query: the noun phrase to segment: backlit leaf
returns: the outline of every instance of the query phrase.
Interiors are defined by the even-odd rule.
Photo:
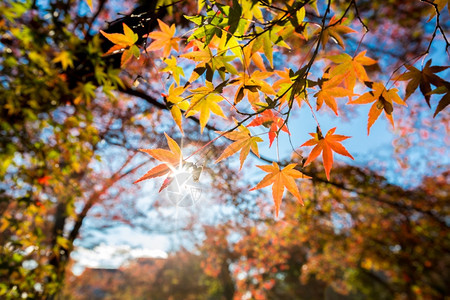
[[[134,182],[135,183],[145,180],[153,178],[162,176],[170,173],[174,171],[177,167],[183,160],[181,150],[177,143],[171,138],[166,134],[165,135],[166,139],[168,143],[170,151],[163,149],[139,149],[139,151],[143,152],[148,154],[157,160],[163,162],[163,164],[158,165],[150,170],[144,175]]]
[[[276,162],[273,162],[272,165],[268,165],[256,166],[259,168],[268,173],[254,188],[250,189],[250,191],[260,189],[272,185],[272,192],[275,208],[276,216],[278,217],[280,207],[285,188],[299,200],[303,206],[303,201],[298,189],[298,187],[294,179],[301,178],[310,178],[299,171],[294,169],[297,164],[290,164],[281,170],[279,166]]]
[[[191,94],[192,92],[190,105],[185,113],[187,117],[200,113],[200,124],[202,134],[209,118],[211,112],[226,119],[226,117],[218,103],[222,101],[223,97],[217,93],[212,83],[206,82],[206,86],[195,89],[190,90]]]
[[[308,165],[318,157],[322,153],[323,164],[325,169],[326,174],[328,181],[330,178],[330,172],[332,167],[333,161],[333,151],[344,156],[351,157],[349,158],[354,159],[352,155],[342,146],[340,142],[351,137],[347,136],[334,134],[337,127],[330,129],[324,138],[319,128],[316,133],[309,133],[313,138],[305,142],[301,147],[306,146],[315,146],[312,150],[310,154],[304,164],[304,166]]]
[[[235,141],[225,149],[215,163],[217,163],[240,151],[240,169],[242,169],[243,164],[250,151],[259,157],[259,153],[257,143],[264,141],[259,137],[251,136],[250,132],[245,126],[241,125],[238,127],[238,131],[229,132],[224,134],[225,137]],[[217,132],[221,134],[223,132]]]
[[[176,29],[174,23],[170,27],[162,21],[158,19],[158,23],[161,30],[159,31],[154,31],[148,34],[148,37],[152,38],[154,41],[147,47],[147,51],[155,51],[163,49],[163,56],[168,57],[172,49],[179,51],[179,47],[178,43],[181,38],[175,37]]]
[[[367,84],[372,87],[372,91],[367,92],[359,97],[359,98],[353,101],[348,102],[348,104],[366,104],[374,102],[369,112],[368,127],[367,126],[368,134],[370,133],[370,129],[373,124],[378,118],[382,111],[384,111],[386,116],[392,125],[394,127],[393,114],[393,103],[406,106],[406,104],[398,95],[398,89],[394,88],[389,90],[386,89],[382,83],[377,82],[373,83],[368,81]]]
[[[279,131],[281,130],[289,134],[291,134],[290,133],[287,127],[282,118],[274,115],[272,111],[273,110],[268,109],[263,112],[250,123],[249,122],[248,127],[256,126],[260,126],[261,125],[267,128],[269,128],[269,134],[268,132],[270,144],[269,146],[270,148],[272,144]]]

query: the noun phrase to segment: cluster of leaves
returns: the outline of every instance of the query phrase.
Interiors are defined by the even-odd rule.
[[[419,85],[429,105],[431,94],[444,94],[435,111],[435,116],[448,105],[448,82],[434,74],[448,67],[430,67],[430,60],[421,71],[407,64],[407,72],[395,78],[401,81],[408,81],[404,100],[398,95],[399,90],[368,76],[366,68],[376,66],[377,60],[366,56],[367,50],[359,51],[359,45],[353,55],[345,52],[346,38],[351,35],[364,39],[349,25],[348,12],[354,5],[355,17],[351,26],[367,28],[358,14],[358,8],[355,2],[351,2],[342,16],[332,12],[329,5],[318,8],[316,1],[271,1],[234,0],[231,4],[225,1],[198,1],[198,15],[184,17],[193,23],[193,29],[181,37],[176,36],[176,28],[158,20],[160,30],[147,34],[153,40],[145,50],[155,52],[167,66],[160,68],[174,78],[167,94],[163,94],[165,102],[182,134],[183,132],[183,119],[198,115],[202,134],[207,125],[214,127],[210,120],[212,114],[226,119],[237,118],[233,127],[226,131],[220,131],[214,141],[222,137],[234,141],[215,162],[221,161],[240,151],[240,163],[241,169],[250,150],[259,157],[258,143],[263,141],[261,137],[253,134],[248,127],[263,126],[268,129],[270,146],[282,131],[289,134],[288,122],[296,102],[300,108],[306,102],[317,123],[316,133],[310,133],[314,137],[300,146],[314,146],[304,164],[287,166],[290,171],[282,170],[276,162],[271,166],[259,166],[269,174],[254,189],[273,184],[273,195],[277,214],[285,186],[302,202],[294,178],[307,178],[300,175],[304,167],[316,159],[321,153],[327,179],[329,180],[333,162],[333,151],[353,159],[352,155],[339,143],[350,137],[334,134],[336,127],[324,135],[310,103],[315,102],[317,111],[323,110],[324,104],[338,116],[339,108],[337,98],[349,97],[348,105],[360,105],[372,103],[368,116],[367,133],[383,111],[390,123],[394,126],[394,104],[406,106],[406,100]],[[282,52],[291,49],[290,43],[300,42],[310,47],[298,69],[278,69],[274,61],[274,52]],[[192,72],[183,85],[180,78],[184,76],[182,64],[192,64]],[[174,163],[155,156],[153,150],[145,150],[154,157],[165,162],[165,170],[174,169],[179,162]],[[157,172],[153,169],[137,181],[164,175],[168,172]],[[322,72],[315,67],[320,60],[325,64]],[[225,115],[222,107],[226,104],[229,113]],[[186,44],[180,48],[180,42],[186,40]],[[126,45],[117,43],[114,49]],[[315,76],[310,74],[314,65],[314,71]],[[431,84],[435,86],[436,90],[431,90]]]

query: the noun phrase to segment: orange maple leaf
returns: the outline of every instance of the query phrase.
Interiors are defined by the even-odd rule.
[[[366,51],[362,51],[357,55],[353,58],[349,55],[345,53],[342,53],[338,55],[330,56],[327,58],[339,65],[332,68],[330,73],[330,77],[332,78],[339,75],[339,76],[343,75],[345,79],[345,83],[347,88],[353,90],[357,78],[362,83],[370,80],[363,66],[374,65],[377,61],[366,56],[365,57]]]
[[[313,96],[317,97],[316,102],[317,106],[316,110],[319,110],[322,106],[324,101],[327,106],[331,108],[336,115],[338,115],[338,111],[337,104],[335,98],[345,97],[349,97],[350,102],[351,100],[351,96],[355,95],[351,92],[353,91],[348,89],[338,86],[341,80],[341,77],[337,76],[329,80],[323,81],[322,83],[318,83],[321,89]]]
[[[394,128],[393,111],[393,104],[394,102],[398,104],[406,106],[406,103],[397,95],[398,89],[395,88],[387,90],[382,83],[374,82],[366,82],[364,83],[373,90],[362,95],[357,99],[353,101],[348,102],[348,104],[365,104],[369,103],[374,102],[369,112],[368,125],[368,135],[369,135],[371,127],[378,118],[382,111],[384,111],[387,118]]]
[[[257,143],[264,141],[259,137],[251,136],[250,131],[244,126],[242,125],[238,127],[238,131],[229,132],[224,134],[225,137],[234,141],[235,141],[225,149],[221,155],[216,161],[215,164],[241,150],[240,157],[240,169],[242,169],[243,164],[250,151],[250,150],[259,157],[259,155]],[[218,132],[216,133],[222,134],[222,132]]]
[[[124,23],[123,24],[123,28],[124,34],[116,33],[107,33],[101,30],[100,31],[102,34],[104,36],[113,43],[116,44],[108,50],[103,56],[119,53],[119,52],[123,51],[121,58],[121,67],[134,55],[137,59],[139,57],[140,51],[138,47],[134,45],[138,39],[138,35]]]
[[[351,137],[348,136],[334,134],[336,127],[328,131],[325,137],[323,137],[322,133],[318,127],[316,133],[309,133],[313,138],[305,142],[301,147],[306,146],[315,146],[312,150],[306,161],[303,166],[306,166],[314,160],[322,153],[323,163],[328,181],[330,178],[330,172],[332,167],[333,161],[333,151],[344,156],[351,157],[349,158],[354,159],[352,155],[339,143]]]
[[[276,215],[278,217],[280,207],[284,191],[285,188],[295,196],[300,202],[304,206],[303,201],[299,192],[298,187],[295,182],[294,178],[310,178],[299,171],[294,169],[297,164],[290,164],[281,170],[279,166],[276,162],[273,162],[272,165],[268,165],[256,166],[264,171],[269,173],[254,187],[249,191],[251,191],[263,188],[273,184],[272,189],[272,193],[275,205]]]
[[[281,117],[275,116],[272,111],[273,110],[265,110],[248,125],[248,127],[260,126],[261,125],[267,128],[269,128],[269,132],[268,132],[270,144],[269,146],[270,148],[275,138],[278,134],[279,130],[281,130],[289,134],[290,136],[290,133],[284,121]]]
[[[153,51],[163,49],[163,56],[167,58],[170,54],[172,48],[179,52],[179,47],[178,42],[181,38],[174,37],[176,32],[175,24],[172,24],[170,27],[162,21],[158,19],[159,26],[162,31],[155,31],[148,34],[148,38],[149,37],[155,40],[147,47],[147,51]]]
[[[139,149],[139,151],[143,152],[148,154],[157,160],[162,161],[163,163],[153,168],[144,175],[134,182],[135,183],[145,180],[161,176],[172,173],[180,164],[183,160],[181,150],[178,144],[164,132],[170,150],[160,149]]]
[[[358,32],[354,30],[347,26],[341,24],[347,19],[343,18],[339,23],[339,19],[336,19],[334,15],[330,20],[329,24],[325,28],[323,31],[321,38],[322,46],[324,48],[328,41],[331,36],[336,42],[338,44],[345,50],[345,46],[341,35]],[[319,29],[314,33],[316,34],[320,34],[321,29]]]

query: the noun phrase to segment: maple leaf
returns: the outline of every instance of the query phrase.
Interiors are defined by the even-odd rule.
[[[368,87],[372,88],[372,90],[362,95],[357,99],[353,101],[348,102],[348,104],[366,104],[374,102],[369,112],[368,125],[368,135],[369,135],[371,127],[378,118],[382,111],[384,111],[386,116],[394,128],[394,123],[392,114],[393,112],[393,103],[406,106],[406,103],[397,95],[398,89],[394,88],[389,90],[388,91],[382,83],[374,82],[365,82]]]
[[[263,51],[271,67],[273,68],[273,44],[271,40],[271,32],[270,30],[264,31],[260,28],[258,26],[257,33],[259,34],[255,41],[255,43],[252,48],[256,51],[257,51],[262,48]]]
[[[273,71],[281,78],[273,83],[273,89],[279,89],[277,92],[277,97],[281,103],[285,103],[286,99],[291,99],[292,93],[295,89],[295,85],[298,84],[303,85],[303,86],[307,84],[306,81],[299,81],[298,75],[294,75],[294,72],[290,69],[285,68],[284,72],[279,70]],[[297,102],[298,106],[301,107],[301,102],[306,99],[306,94],[304,90],[302,93],[296,93],[294,97]]]
[[[223,72],[227,71],[229,73],[237,75],[238,73],[236,69],[232,64],[228,63],[236,58],[233,56],[229,56],[225,55],[225,51],[220,55],[213,55],[209,47],[205,48],[202,47],[202,49],[183,54],[179,57],[187,58],[198,62],[194,71],[189,79],[189,82],[192,82],[199,78],[199,77],[205,70],[209,70],[211,74],[206,73],[206,77],[208,81],[212,81],[212,76],[214,71],[218,70],[223,78]]]
[[[223,160],[236,153],[240,150],[240,169],[242,169],[243,164],[250,151],[259,157],[259,155],[257,143],[264,141],[259,137],[251,136],[250,132],[245,126],[241,125],[238,127],[238,131],[228,132],[229,133],[217,132],[217,133],[222,134],[227,138],[235,141],[225,149],[215,163],[217,163]]]
[[[305,142],[301,147],[306,146],[315,146],[312,150],[310,154],[304,164],[304,167],[313,161],[322,153],[323,165],[325,169],[326,175],[328,181],[330,178],[330,172],[332,167],[333,161],[333,151],[344,156],[351,157],[349,158],[354,159],[352,155],[339,143],[351,137],[348,136],[334,134],[336,127],[329,130],[324,138],[322,133],[318,127],[316,133],[309,133],[313,138]]]
[[[242,61],[242,50],[239,43],[240,40],[230,33],[224,33],[220,39],[218,46],[218,49],[222,49],[223,50],[219,52],[225,52],[229,50],[230,51],[237,57]],[[225,28],[225,30],[227,29],[229,28]]]
[[[438,113],[447,107],[450,103],[450,83],[446,82],[445,81],[444,85],[439,87],[430,93],[431,94],[444,94],[444,95],[439,102],[434,113],[433,118],[435,118]]]
[[[177,61],[175,57],[170,57],[172,58],[167,58],[162,61],[168,65],[160,71],[165,72],[169,72],[173,77],[178,86],[179,84],[180,86],[180,75],[184,77],[184,72],[182,67],[178,66]]]
[[[249,75],[243,72],[239,73],[239,77],[235,78],[229,82],[231,86],[232,85],[238,85],[237,91],[235,95],[234,103],[236,104],[240,102],[246,94],[250,103],[258,102],[259,98],[259,91],[263,92],[266,95],[274,95],[276,94],[274,90],[265,80],[273,74],[270,72],[264,72],[256,71]]]
[[[188,83],[191,83],[198,79],[206,70],[206,65],[208,64],[209,65],[213,57],[213,55],[209,47],[208,47],[197,50],[184,54],[180,55],[180,57],[185,58],[191,59],[197,63],[189,79],[188,78]],[[198,41],[194,41],[190,43],[197,42]],[[195,46],[198,48],[198,45]]]
[[[323,31],[321,38],[322,46],[324,48],[328,41],[331,36],[336,42],[339,45],[345,50],[345,46],[341,35],[352,33],[356,33],[356,31],[347,26],[341,24],[347,19],[345,18],[344,18],[340,21],[333,16],[330,20],[329,24],[325,28]],[[320,34],[321,29],[319,29],[314,33],[316,34]]]
[[[338,97],[348,97],[351,102],[351,96],[355,95],[353,94],[352,90],[347,89],[337,86],[341,80],[338,76],[333,78],[319,83],[321,89],[313,96],[317,97],[316,102],[317,102],[317,106],[316,110],[319,110],[322,106],[323,102],[332,109],[335,114],[338,115],[337,104],[335,98]]]
[[[195,89],[188,90],[193,93],[190,97],[192,97],[190,105],[185,113],[186,117],[192,116],[199,112],[200,114],[200,119],[201,133],[203,133],[204,128],[206,124],[209,119],[211,112],[222,117],[226,119],[226,117],[217,102],[224,100],[222,96],[218,94],[211,82],[206,81],[206,86]]]
[[[248,123],[248,127],[259,126],[261,125],[267,128],[270,128],[268,133],[269,137],[270,144],[269,146],[270,148],[272,144],[280,129],[281,130],[291,135],[284,121],[281,117],[275,116],[272,111],[272,110],[269,109],[264,111],[249,124]]]
[[[332,68],[330,72],[330,77],[332,78],[336,76],[343,76],[345,79],[345,83],[347,88],[353,90],[357,78],[362,83],[370,80],[363,66],[371,65],[375,64],[377,61],[366,56],[365,57],[366,51],[362,51],[357,55],[353,58],[349,55],[345,53],[342,53],[338,55],[330,56],[327,58],[339,65]]]
[[[107,33],[101,30],[100,31],[105,37],[117,46],[125,47],[133,45],[138,39],[138,35],[137,34],[133,32],[133,30],[128,27],[127,24],[123,23],[123,28],[124,34],[116,33]],[[110,53],[112,48],[106,53],[106,55]]]
[[[257,185],[249,190],[251,191],[263,188],[273,184],[272,189],[272,193],[274,201],[275,206],[276,216],[278,217],[280,207],[284,191],[285,188],[297,198],[303,206],[303,201],[299,192],[298,187],[295,182],[294,178],[310,178],[299,171],[294,169],[297,164],[290,164],[281,170],[279,166],[276,162],[273,162],[272,165],[262,165],[257,167],[268,173]]]
[[[182,115],[181,110],[187,110],[189,106],[189,102],[184,98],[180,96],[185,90],[183,87],[178,87],[174,88],[174,83],[169,88],[168,95],[163,95],[166,102],[166,104],[170,111],[174,120],[178,126],[181,132],[183,133],[182,122]]]
[[[434,0],[433,3],[437,6],[437,10],[442,13],[442,11],[446,5],[447,7],[448,13],[450,13],[450,0]],[[429,19],[426,21],[428,22],[433,19],[436,15],[436,10],[433,4],[428,7],[428,11]]]
[[[254,18],[262,23],[264,23],[264,19],[262,11],[261,12],[262,6],[258,3],[260,2],[252,1],[242,1],[242,19],[251,20]]]
[[[255,41],[254,39],[248,46],[243,49],[244,62],[245,69],[248,69],[252,60],[256,67],[258,67],[261,71],[266,72],[266,69],[262,58],[260,54],[258,53],[262,50],[258,49],[254,49]]]
[[[409,70],[396,78],[396,80],[403,81],[409,81],[406,87],[405,94],[405,102],[413,92],[420,86],[420,89],[429,107],[431,107],[430,100],[431,84],[437,87],[444,85],[444,80],[435,74],[445,70],[450,67],[446,66],[431,66],[432,61],[430,58],[427,62],[421,71],[414,67],[415,66],[407,65],[405,67]]]
[[[172,24],[170,27],[159,19],[157,20],[161,31],[154,31],[146,35],[154,40],[147,48],[147,51],[154,51],[158,50],[163,49],[163,56],[167,58],[170,54],[172,48],[179,52],[179,47],[178,42],[181,38],[174,37],[176,32],[175,24]]]
[[[121,58],[121,66],[123,66],[133,55],[137,58],[139,58],[140,52],[139,48],[135,44],[138,39],[138,35],[124,23],[123,24],[123,28],[124,34],[116,33],[107,33],[101,30],[100,31],[102,34],[104,36],[113,43],[116,44],[108,50],[103,56],[119,53],[119,52],[123,51]]]
[[[139,149],[139,151],[143,152],[148,154],[157,160],[158,160],[164,163],[160,164],[153,168],[133,183],[137,183],[149,179],[162,176],[166,174],[169,174],[174,171],[177,166],[183,161],[181,150],[178,144],[171,138],[165,133],[164,133],[170,150],[160,149]]]
[[[197,14],[201,14],[200,13],[204,6],[206,2],[206,0],[198,0],[198,7]]]

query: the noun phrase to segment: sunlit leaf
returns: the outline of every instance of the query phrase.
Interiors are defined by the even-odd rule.
[[[387,90],[383,84],[378,82],[373,83],[371,82],[366,82],[366,84],[372,88],[372,91],[367,92],[359,97],[358,99],[348,102],[348,104],[366,104],[374,102],[369,112],[368,127],[367,126],[368,135],[370,132],[370,128],[378,118],[382,111],[384,111],[386,116],[392,125],[394,127],[393,114],[393,109],[394,111],[393,103],[406,106],[406,104],[398,95],[398,89],[394,88],[389,90]]]
[[[337,127],[330,129],[324,138],[319,128],[316,133],[309,133],[313,138],[305,142],[301,147],[306,146],[315,146],[312,150],[310,154],[304,164],[304,166],[308,165],[318,157],[322,153],[323,164],[326,174],[328,181],[330,178],[330,173],[333,163],[333,151],[344,156],[354,159],[352,155],[342,146],[340,142],[351,137],[347,136],[334,134]]]
[[[273,199],[275,204],[275,208],[276,216],[278,217],[280,207],[285,188],[297,198],[303,206],[303,201],[298,189],[298,187],[294,179],[303,178],[310,178],[299,171],[294,169],[296,166],[296,164],[290,164],[281,170],[279,166],[276,162],[273,162],[272,165],[268,165],[256,166],[259,168],[268,173],[255,187],[249,191],[260,189],[272,185],[272,191]]]
[[[241,125],[238,127],[238,131],[229,132],[225,133],[221,132],[217,132],[220,134],[224,134],[225,137],[234,141],[235,141],[225,149],[215,163],[217,163],[231,156],[241,150],[240,157],[240,169],[242,169],[243,164],[250,151],[259,157],[259,155],[257,143],[264,141],[259,137],[252,136],[249,130],[245,126]]]
[[[152,38],[154,41],[147,47],[147,51],[155,51],[163,49],[163,57],[168,57],[172,49],[179,51],[179,44],[180,38],[174,36],[176,32],[175,24],[172,24],[170,27],[162,21],[158,19],[158,23],[161,31],[154,31],[148,34],[148,37]]]

